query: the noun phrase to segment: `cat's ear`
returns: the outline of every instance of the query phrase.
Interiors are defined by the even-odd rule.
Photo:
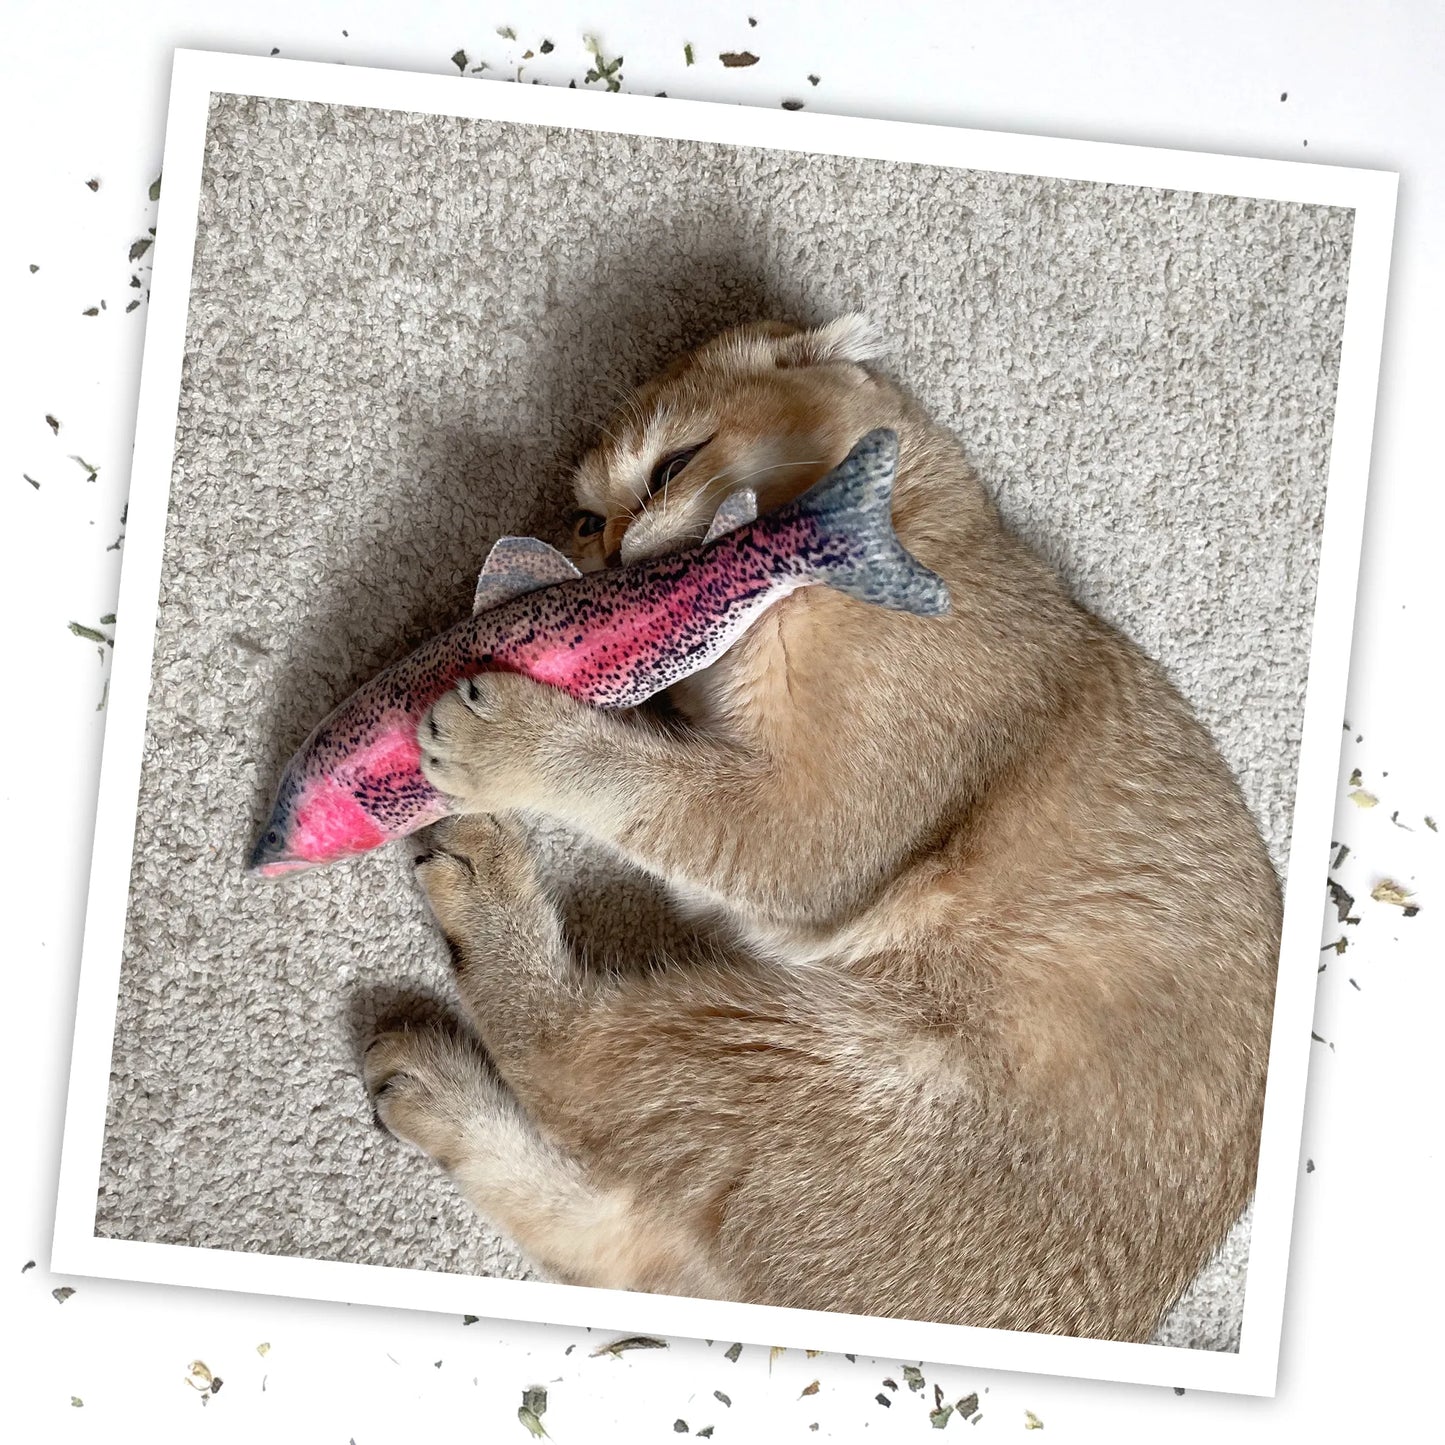
[[[879,356],[885,347],[881,327],[861,313],[849,313],[823,325],[771,340],[775,363],[780,368],[820,365],[837,362],[863,362]]]

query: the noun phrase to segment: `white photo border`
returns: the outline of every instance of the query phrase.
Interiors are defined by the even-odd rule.
[[[185,50],[174,65],[162,172],[166,183],[154,260],[118,611],[126,620],[115,644],[101,770],[51,1268],[77,1274],[1249,1394],[1274,1395],[1307,1074],[1322,906],[1320,884],[1331,839],[1398,180],[1388,172]],[[209,104],[216,93],[344,105],[1351,208],[1355,213],[1242,1334],[1235,1354],[104,1238],[94,1229]]]

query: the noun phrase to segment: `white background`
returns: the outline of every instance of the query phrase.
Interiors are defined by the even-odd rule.
[[[1437,1167],[1442,841],[1422,820],[1445,815],[1438,722],[1441,470],[1435,435],[1445,372],[1441,359],[1445,13],[1432,3],[1212,5],[1207,22],[1152,4],[917,6],[734,4],[683,8],[594,0],[589,4],[433,5],[419,18],[399,4],[251,4],[233,18],[179,4],[9,8],[1,57],[8,138],[0,253],[6,296],[0,495],[7,674],[3,792],[10,1037],[4,1246],[5,1316],[19,1327],[6,1355],[6,1415],[31,1439],[208,1439],[407,1440],[454,1428],[470,1439],[528,1440],[515,1412],[526,1385],[549,1385],[548,1431],[556,1441],[680,1439],[675,1419],[727,1439],[895,1438],[926,1433],[935,1378],[951,1401],[978,1390],[983,1419],[946,1430],[1016,1436],[1032,1410],[1053,1440],[1435,1437],[1433,1316],[1439,1283]],[[1341,927],[1330,909],[1322,942],[1349,932],[1347,955],[1326,954],[1302,1155],[1315,1165],[1301,1180],[1278,1398],[1272,1402],[925,1366],[927,1392],[909,1392],[898,1362],[747,1350],[730,1363],[722,1340],[593,1360],[605,1334],[51,1277],[47,1259],[96,783],[107,659],[67,628],[114,611],[131,440],[145,304],[130,312],[128,247],[157,221],[145,192],[158,171],[170,52],[177,45],[450,73],[456,49],[503,77],[546,37],[557,47],[523,77],[583,84],[586,32],[623,61],[624,89],[769,106],[797,98],[815,110],[1393,169],[1401,174],[1397,238],[1341,778],[1357,767],[1380,806],[1362,810],[1341,790],[1336,836],[1353,850],[1337,875],[1356,896],[1360,925]],[[1409,920],[1367,895],[1387,875],[1415,891],[1422,912]],[[197,1358],[226,1383],[205,1398],[185,1380]],[[762,58],[746,70],[723,69],[717,53],[747,48]]]

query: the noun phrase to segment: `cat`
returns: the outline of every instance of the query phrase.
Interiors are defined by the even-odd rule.
[[[875,365],[883,339],[867,319],[850,315],[817,327],[755,322],[716,335],[634,392],[578,466],[574,559],[589,570],[694,545],[724,496],[750,485],[764,512],[808,488],[876,426],[900,437],[893,523],[905,547],[949,584],[951,613],[920,619],[811,587],[776,605],[716,664],[670,689],[664,707],[605,714],[522,676],[488,673],[440,700],[420,728],[426,776],[460,811],[429,831],[416,874],[453,952],[457,989],[472,1026],[387,1028],[366,1049],[363,1073],[380,1121],[449,1170],[468,1200],[554,1279],[579,1284],[1116,1340],[1144,1341],[1219,1243],[1253,1192],[1281,919],[1280,885],[1253,818],[1213,741],[1156,664],[1070,597],[1060,579],[1005,526],[953,437]],[[721,909],[738,945],[689,966],[597,974],[574,960],[517,818],[540,813],[611,846],[695,905]]]

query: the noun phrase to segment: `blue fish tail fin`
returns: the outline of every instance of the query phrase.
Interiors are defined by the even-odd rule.
[[[791,505],[816,522],[820,542],[810,568],[820,580],[848,595],[895,610],[922,615],[939,615],[949,611],[950,599],[943,579],[917,561],[901,544],[892,526],[892,498],[898,455],[898,435],[889,428],[878,428],[861,437],[845,459]]]

